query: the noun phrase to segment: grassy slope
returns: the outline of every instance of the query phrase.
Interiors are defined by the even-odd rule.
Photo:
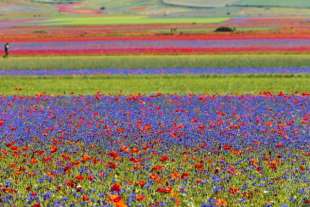
[[[221,76],[217,77],[199,76],[131,76],[127,77],[123,76],[91,76],[85,77],[78,76],[74,77],[0,77],[0,95],[34,95],[38,93],[44,92],[50,95],[62,95],[72,93],[86,95],[93,94],[99,91],[105,94],[138,94],[136,93],[149,94],[160,92],[170,94],[186,94],[190,93],[203,94],[232,94],[236,95],[245,94],[256,94],[262,91],[271,91],[276,93],[280,91],[290,93],[310,91],[310,80],[309,76],[250,76]],[[16,88],[21,88],[21,91],[16,90]]]
[[[227,4],[230,5],[239,1],[237,0],[200,0],[162,0],[162,2],[168,4],[168,5],[172,5],[188,7],[223,7]]]
[[[68,56],[64,57],[60,56],[44,57],[10,57],[6,59],[0,58],[0,69],[79,69],[128,68],[157,68],[172,67],[176,68],[197,67],[305,67],[310,65],[310,55],[278,55],[274,54],[275,55],[204,55],[182,56],[184,55],[176,56]]]
[[[47,4],[38,3],[28,0],[2,0],[4,1],[0,1],[0,20],[15,19],[23,18],[24,19],[33,18],[37,18],[53,16],[59,15],[55,7],[51,5]]]
[[[125,24],[127,25],[132,24],[136,25],[137,24],[161,24],[194,23],[221,23],[229,19],[227,18],[152,18],[144,16],[119,16],[107,17],[101,16],[103,17],[71,17],[53,18],[47,21],[44,21],[40,24],[49,25],[110,25]]]
[[[291,14],[296,15],[310,15],[310,10],[299,10],[310,6],[310,2],[302,0],[292,1],[286,0],[282,1],[274,0],[269,1],[265,0],[219,0],[215,1],[191,0],[183,0],[181,1],[171,0],[92,0],[84,0],[80,5],[75,8],[79,10],[89,9],[98,11],[103,7],[105,8],[102,14],[103,16],[116,15],[127,15],[150,16],[156,16],[165,17],[169,16],[178,17],[191,17],[195,16],[206,17],[220,17],[225,16],[229,10],[230,16],[290,16]],[[59,13],[54,4],[40,3],[36,3],[31,0],[5,0],[0,2],[0,20],[14,19],[19,18],[34,18],[39,20],[43,17],[51,17],[51,18],[67,16],[72,17],[88,16],[89,15],[66,13]],[[294,9],[290,11],[286,9],[268,10],[264,8],[243,8],[235,7],[227,8],[222,6],[228,4],[226,3],[245,5],[274,6],[278,4],[280,6],[298,7],[299,9]],[[199,4],[215,6],[220,6],[212,9],[199,8]],[[182,6],[178,6],[178,4],[191,4],[194,2],[197,8]],[[177,5],[165,4],[163,1],[171,2]]]

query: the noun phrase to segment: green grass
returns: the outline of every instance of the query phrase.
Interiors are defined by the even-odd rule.
[[[197,55],[187,56],[183,55],[175,56],[152,56],[148,55],[136,56],[62,56],[40,57],[10,57],[6,59],[0,58],[0,69],[93,69],[116,68],[165,68],[169,67],[173,68],[200,67],[259,67],[308,67],[310,64],[310,55],[279,55],[273,54],[275,55]]]
[[[215,0],[217,1],[211,0],[162,0],[162,2],[167,4],[168,5],[173,5],[178,6],[203,8],[218,7],[225,7],[225,5],[230,5],[239,1],[237,0]]]
[[[282,1],[276,0],[240,0],[240,1],[235,3],[235,5],[246,6],[259,6],[270,7],[268,6],[277,7],[298,7],[302,8],[306,7],[310,7],[310,3],[309,1],[301,0],[293,0],[295,1],[289,0],[280,0]]]
[[[119,25],[123,24],[127,25],[134,24],[174,24],[195,23],[201,23],[208,24],[217,23],[221,23],[229,19],[227,18],[209,18],[211,17],[205,18],[193,18],[195,17],[189,18],[155,18],[144,16],[103,16],[99,17],[64,17],[52,18],[46,21],[41,22],[41,24],[50,26],[53,25],[63,26],[72,25]]]
[[[281,91],[292,94],[292,93],[310,91],[310,76],[277,76],[272,76],[127,76],[89,76],[85,77],[81,76],[65,77],[0,77],[0,95],[34,95],[43,92],[52,95],[60,95],[69,94],[73,92],[77,95],[86,95],[95,94],[98,90],[105,94],[117,95],[120,94],[135,94],[139,93],[146,94],[150,94],[158,92],[169,94],[187,94],[191,93],[200,94],[218,94],[222,95],[229,94],[235,95],[246,94],[256,94],[262,91],[271,91],[277,93]],[[15,89],[21,87],[21,91]]]

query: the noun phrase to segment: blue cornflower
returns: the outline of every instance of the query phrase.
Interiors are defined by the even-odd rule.
[[[6,182],[5,180],[5,187],[9,188],[10,186],[11,188],[11,181],[7,180]]]
[[[221,182],[222,179],[218,176],[213,176],[212,178],[213,182]]]
[[[223,187],[221,186],[214,186],[213,189],[214,194],[215,193],[219,192],[223,190]]]
[[[200,207],[215,207],[215,206],[211,204],[204,203],[200,205],[202,206]]]
[[[160,202],[159,205],[160,207],[164,207],[167,206],[166,202]]]
[[[50,199],[52,194],[51,192],[48,192],[44,194],[43,197],[43,198],[45,201]]]
[[[5,196],[3,200],[5,204],[6,203],[10,203],[10,202],[13,198],[13,196],[11,195],[7,195],[9,196]]]

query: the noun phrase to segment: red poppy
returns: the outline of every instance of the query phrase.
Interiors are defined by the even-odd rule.
[[[14,146],[10,146],[10,149],[13,151],[17,151],[18,149],[18,147],[13,145]]]
[[[95,178],[93,175],[89,175],[88,174],[87,179],[92,182],[93,180],[94,182]]]
[[[123,200],[121,196],[117,195],[109,195],[109,198],[113,203],[115,207],[127,207],[127,206]]]
[[[268,164],[269,168],[273,170],[274,171],[276,171],[279,165],[280,164],[278,160],[271,160]]]
[[[78,175],[74,178],[79,181],[83,181],[84,180],[84,176],[82,175]]]
[[[32,158],[30,162],[31,164],[35,164],[39,162],[34,158]]]
[[[232,146],[227,144],[223,144],[225,145],[223,147],[225,151],[228,151],[232,149]]]
[[[239,193],[240,192],[239,188],[235,187],[231,187],[229,188],[229,192],[231,195],[235,195]]]
[[[72,180],[69,180],[65,182],[68,187],[75,188],[76,187],[76,183]]]
[[[67,153],[62,153],[61,156],[64,160],[69,161],[71,160],[70,154],[69,156]]]
[[[50,156],[46,157],[43,157],[43,162],[50,162],[52,159],[52,157]]]
[[[83,154],[82,159],[81,157],[82,162],[85,162],[91,160],[91,157],[87,154]]]
[[[172,172],[174,173],[171,173],[170,177],[172,178],[170,179],[176,180],[180,178],[181,177],[179,173],[177,172]]]
[[[188,178],[190,174],[188,172],[184,172],[181,176],[182,179],[188,179]]]
[[[155,165],[152,169],[152,171],[159,171],[163,170],[164,167],[160,165]]]
[[[117,195],[113,195],[109,196],[111,201],[115,203],[116,203],[122,200],[121,196]]]
[[[116,132],[117,131],[119,133],[124,133],[125,131],[125,129],[123,128],[117,128]]]
[[[133,157],[132,156],[129,160],[134,163],[138,163],[142,161],[141,160]]]
[[[216,203],[215,203],[217,207],[226,207],[228,204],[226,200],[224,199],[216,199]]]
[[[116,151],[112,151],[108,153],[108,154],[111,158],[116,159],[120,156],[119,155]]]
[[[198,184],[203,184],[204,181],[202,179],[198,178],[196,180],[197,185]]]
[[[21,148],[23,149],[21,150],[26,151],[30,149],[29,146],[26,145]]]
[[[160,182],[161,178],[160,176],[155,173],[151,173],[150,175],[150,179],[151,179],[156,182]]]
[[[98,100],[99,101],[101,97],[101,93],[98,91],[97,91],[95,96],[96,100]]]
[[[137,194],[136,196],[136,200],[139,201],[143,201],[145,198],[146,197],[142,194]]]
[[[105,173],[102,171],[98,173],[99,177],[101,177],[101,178],[105,176]]]
[[[146,182],[147,181],[141,180],[137,182],[136,185],[140,186],[142,188],[145,186]]]
[[[11,143],[6,143],[6,145],[8,148],[16,144],[16,142],[9,142]]]
[[[148,132],[152,131],[152,125],[148,124],[144,126],[143,129],[144,132]]]
[[[56,153],[58,150],[57,146],[53,145],[52,147],[51,145],[50,152],[52,153]]]
[[[116,169],[117,168],[117,164],[113,162],[108,162],[107,165],[108,168],[112,169]]]
[[[84,201],[88,201],[89,199],[89,198],[85,193],[82,197],[83,202]]]
[[[128,152],[128,147],[123,145],[123,146],[120,147],[120,151],[123,152]]]
[[[0,119],[0,127],[4,125],[4,120]]]
[[[41,207],[40,203],[35,203],[37,204],[33,204],[32,207]]]
[[[266,122],[265,121],[265,126],[268,127],[270,127],[270,129],[273,125],[274,124],[270,121]]]
[[[156,191],[156,192],[163,193],[171,193],[172,192],[172,188],[170,187],[159,187]]]
[[[37,155],[41,156],[45,154],[45,151],[41,150],[36,150],[34,153]]]
[[[204,170],[204,163],[202,162],[197,163],[195,165],[195,169],[200,171]]]
[[[249,161],[252,166],[257,167],[260,165],[258,163],[260,162],[255,158],[251,158],[253,159],[249,159],[251,160]]]
[[[169,160],[169,157],[167,155],[163,155],[160,159],[161,162],[165,162]]]
[[[139,151],[140,150],[136,147],[133,147],[131,150],[132,153],[138,153]]]
[[[111,191],[114,192],[120,192],[121,190],[121,185],[118,183],[114,183],[111,187]]]

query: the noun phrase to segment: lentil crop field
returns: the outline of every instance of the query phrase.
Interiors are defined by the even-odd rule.
[[[305,1],[269,1],[193,1],[149,1],[126,0],[110,1],[88,0],[83,1],[55,0],[0,1],[0,47],[8,43],[8,48],[1,50],[0,67],[0,207],[226,207],[310,207],[310,12]]]

